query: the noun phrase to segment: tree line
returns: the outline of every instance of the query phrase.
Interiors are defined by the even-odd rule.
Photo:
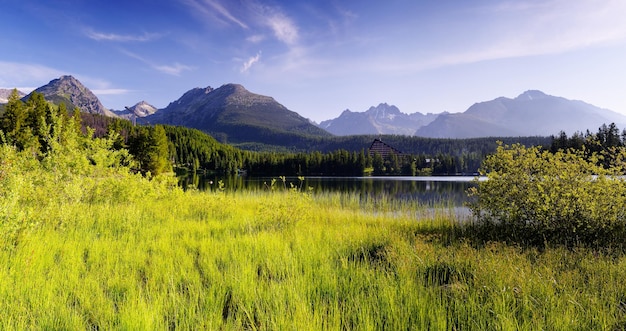
[[[615,163],[621,161],[617,158],[620,154],[619,151],[626,148],[626,129],[620,131],[615,123],[601,125],[595,134],[588,130],[584,133],[580,132],[576,132],[569,136],[562,130],[557,136],[552,136],[552,142],[549,149],[552,153],[563,150],[568,150],[581,151],[583,156],[588,159],[593,158],[597,159],[595,162],[607,168]]]
[[[132,166],[133,170],[146,174],[150,173],[155,175],[172,171],[172,166],[169,158],[170,152],[170,144],[162,126],[131,126],[129,121],[115,120],[109,120],[89,114],[81,114],[80,110],[76,108],[69,112],[64,103],[57,105],[47,102],[42,94],[35,92],[31,94],[25,102],[20,99],[17,90],[13,90],[4,109],[0,122],[0,127],[2,142],[16,147],[18,151],[30,151],[34,154],[42,156],[49,152],[54,139],[60,139],[68,134],[67,130],[75,130],[76,135],[86,139],[108,137],[112,142],[111,148],[115,150],[127,149],[133,159]],[[72,141],[78,141],[79,137],[74,137]]]
[[[128,120],[81,112],[76,108],[69,113],[63,104],[57,106],[47,102],[41,94],[33,93],[26,102],[21,101],[16,90],[10,97],[0,122],[0,129],[4,134],[6,143],[13,144],[21,149],[33,148],[43,152],[47,148],[44,130],[54,130],[54,124],[49,120],[53,113],[66,121],[73,120],[82,134],[97,138],[108,137],[113,140],[112,149],[127,150],[133,158],[133,169],[138,172],[155,175],[178,169],[195,172],[200,171],[230,174],[243,172],[257,176],[309,176],[318,175],[341,176],[384,175],[436,175],[473,174],[477,172],[485,157],[496,150],[496,141],[502,141],[507,144],[518,143],[527,146],[549,146],[552,141],[549,137],[486,138],[464,139],[439,139],[391,135],[379,136],[368,135],[318,138],[306,137],[309,150],[296,152],[284,150],[246,150],[222,143],[200,130],[166,125],[135,125]],[[375,138],[380,138],[402,152],[385,157],[367,150]]]

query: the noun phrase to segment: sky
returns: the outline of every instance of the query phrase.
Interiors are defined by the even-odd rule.
[[[578,100],[626,114],[626,0],[388,0],[384,1],[362,0],[131,0],[0,0],[0,88],[16,88],[27,92],[63,75],[73,75],[96,94],[106,108],[119,110],[143,100],[159,108],[164,108],[192,88],[237,83],[254,93],[270,96],[289,109],[317,122],[338,117],[346,109],[361,112],[381,103],[395,105],[404,113],[463,112],[475,102],[488,101],[501,96],[513,98],[527,90],[540,90],[548,94]]]

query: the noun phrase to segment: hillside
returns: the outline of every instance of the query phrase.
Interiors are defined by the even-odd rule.
[[[204,88],[195,88],[187,92],[181,97],[164,108],[151,115],[137,120],[142,123],[176,125],[199,129],[212,135],[222,142],[235,143],[241,143],[252,142],[273,145],[287,146],[298,141],[298,137],[328,137],[329,133],[315,126],[307,119],[288,109],[270,97],[251,93],[242,86],[237,84],[227,84],[215,89],[210,87]]]
[[[577,131],[585,132],[587,130],[594,131],[603,124],[615,123],[620,127],[624,127],[626,123],[626,116],[580,101],[548,95],[540,91],[531,91],[525,92],[513,99],[502,97],[489,101],[474,104],[463,113],[449,114],[442,114],[429,124],[416,130],[415,135],[424,137],[443,138],[467,138],[493,136],[548,136],[563,131],[571,134]]]
[[[114,113],[104,107],[96,96],[78,80],[72,76],[67,75],[51,81],[47,84],[38,88],[34,91],[43,95],[46,100],[55,104],[59,104],[64,103],[69,111],[77,107],[81,112],[86,113],[100,114],[112,117],[118,117]],[[21,100],[27,101],[32,93],[26,96]]]

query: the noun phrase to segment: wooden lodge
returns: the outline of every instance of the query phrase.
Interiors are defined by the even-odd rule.
[[[377,153],[383,157],[384,158],[388,157],[388,156],[393,154],[397,155],[401,155],[403,153],[402,152],[391,146],[381,141],[380,139],[376,138],[372,143],[370,147],[369,148],[369,155],[373,155]]]

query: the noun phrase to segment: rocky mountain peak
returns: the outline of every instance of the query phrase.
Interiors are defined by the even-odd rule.
[[[198,129],[215,135],[221,139],[225,139],[231,142],[250,138],[244,138],[254,136],[254,138],[268,141],[284,134],[290,134],[324,136],[329,134],[313,125],[306,119],[294,112],[289,110],[272,98],[250,92],[238,84],[226,84],[214,90],[209,88],[205,89],[196,88],[187,92],[179,99],[153,114],[141,119],[141,123],[180,125]]]
[[[396,106],[385,103],[381,103],[376,106],[372,106],[367,110],[363,112],[353,112],[347,109],[343,111],[339,117],[329,120],[323,121],[317,126],[337,135],[372,134],[388,134],[411,135],[420,127],[430,123],[437,115],[431,114],[425,115],[418,112],[411,114],[402,113]]]
[[[365,113],[377,119],[384,120],[393,120],[397,116],[402,114],[396,106],[392,105],[391,106],[386,103],[381,103],[375,107],[370,107]]]
[[[141,118],[157,113],[158,109],[145,101],[141,101],[131,107],[125,107],[125,110],[117,111],[113,111],[117,116],[131,120],[138,119],[136,118]]]
[[[96,96],[77,79],[70,75],[65,75],[57,79],[51,80],[48,84],[38,88],[34,91],[44,95],[45,99],[55,104],[65,103],[68,109],[79,108],[81,112],[101,114],[107,116],[116,117],[115,114],[104,107]],[[27,100],[30,94],[23,99]]]
[[[129,109],[133,111],[134,115],[135,114],[139,117],[143,117],[148,116],[155,113],[158,109],[145,101],[141,101]]]
[[[516,100],[534,100],[541,99],[549,97],[549,96],[541,91],[537,90],[528,90],[523,93],[516,98]]]

